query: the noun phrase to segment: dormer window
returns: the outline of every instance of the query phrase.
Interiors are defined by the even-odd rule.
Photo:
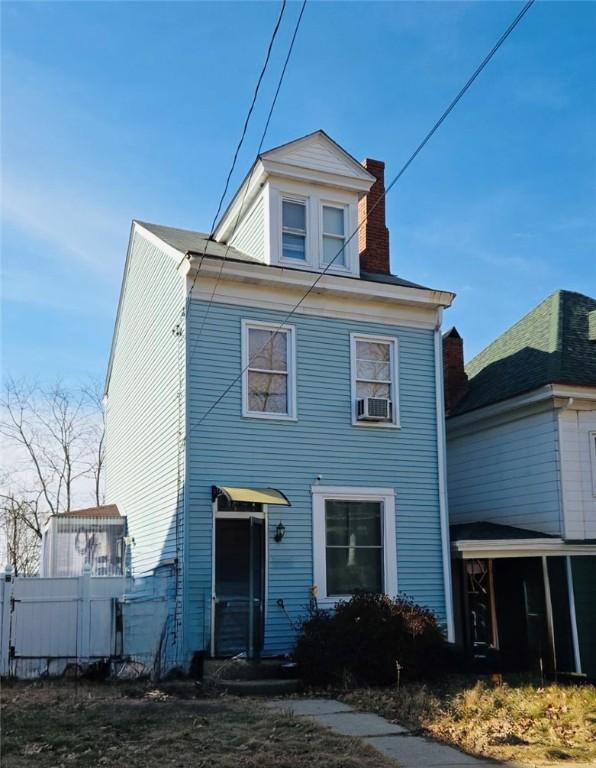
[[[227,244],[262,264],[303,271],[328,272],[336,276],[360,277],[359,245],[362,237],[349,236],[357,231],[359,206],[378,178],[364,167],[321,130],[308,135],[260,154],[251,170],[215,229],[214,238],[217,242]],[[388,248],[384,219],[378,206],[380,234]],[[372,162],[377,174],[382,172],[383,163]]]
[[[306,261],[306,202],[304,201],[289,199],[282,199],[282,258],[295,260]]]
[[[322,266],[326,267],[332,264],[332,268],[346,267],[345,238],[345,207],[341,207],[326,205],[322,205]]]

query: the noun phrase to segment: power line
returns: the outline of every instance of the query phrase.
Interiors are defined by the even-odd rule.
[[[238,156],[244,140],[250,119],[255,106],[259,90],[269,62],[274,42],[280,27],[286,6],[288,0],[282,0],[282,4],[268,47],[265,60],[258,79],[253,95],[252,101],[243,126],[242,133],[234,154],[233,159],[218,206],[211,226],[210,237],[213,235],[213,230],[221,210],[222,205],[228,190],[229,185],[237,160]]]
[[[240,138],[235,150],[232,161],[211,227],[209,234],[205,241],[205,245],[201,259],[201,265],[206,253],[209,242],[212,238],[215,225],[221,210],[238,157],[245,138],[249,122],[253,112],[264,75],[267,69],[276,37],[278,33],[288,0],[282,0],[281,8],[270,38],[265,58],[253,94],[251,103],[244,122]],[[174,642],[177,643],[178,613],[179,594],[178,585],[179,580],[181,555],[179,545],[180,505],[177,501],[176,516],[176,566],[174,628]],[[180,462],[182,457],[184,442],[179,428],[178,437],[178,453],[177,492],[180,496],[180,484],[182,479]],[[200,269],[200,264],[193,281],[181,315],[183,318],[187,313],[187,309],[190,305],[191,298]],[[174,334],[181,338],[181,327],[180,322],[173,330]],[[178,397],[180,404],[182,393],[181,382],[179,381]],[[182,492],[182,508],[187,503],[184,497],[185,491],[183,487]]]
[[[231,246],[231,242],[239,224],[243,211],[246,198],[256,166],[255,162],[246,182],[243,195],[233,228],[229,236],[227,245],[209,300],[208,305],[204,314],[198,334],[193,344],[188,360],[189,365],[199,343],[222,273],[224,264]],[[305,9],[307,0],[303,0],[301,9],[296,22],[293,34],[270,108],[257,151],[257,158],[259,157],[265,140],[271,119],[285,75]],[[198,266],[193,286],[200,270],[203,260],[202,258]]]
[[[532,6],[536,0],[529,0],[499,38],[493,47],[478,66],[465,84],[450,103],[389,184],[337,253],[321,273],[319,273],[311,285],[278,326],[273,335],[262,347],[253,354],[237,376],[230,383],[210,406],[200,419],[189,427],[189,434],[205,420],[242,377],[251,364],[252,359],[260,354],[282,329],[313,290],[335,261],[343,252],[351,240],[356,236],[360,229],[374,211],[384,200],[388,194],[465,94]]]
[[[209,242],[213,238],[214,229],[222,207],[237,160],[239,153],[244,141],[251,116],[254,109],[262,81],[268,66],[275,39],[279,30],[285,10],[287,4],[287,0],[282,0],[282,5],[269,42],[264,63],[262,67],[254,90],[252,100],[246,116],[240,138],[235,150],[231,166],[228,173],[223,191],[219,201],[218,206],[211,225],[208,237],[205,240],[205,244],[201,258],[201,262],[194,279],[189,292],[189,300],[192,295],[201,265],[206,254]]]

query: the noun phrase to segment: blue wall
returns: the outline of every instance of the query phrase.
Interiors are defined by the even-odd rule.
[[[240,380],[201,425],[192,427],[241,370],[241,319],[253,319],[280,323],[285,313],[213,303],[198,344],[197,337],[207,304],[193,298],[188,320],[187,355],[188,372],[187,397],[189,422],[186,499],[188,527],[187,550],[185,556],[186,650],[205,648],[209,638],[209,599],[211,591],[212,515],[211,492],[212,484],[270,486],[281,489],[292,501],[291,509],[270,508],[268,539],[269,555],[269,595],[265,637],[265,654],[285,653],[292,646],[293,629],[275,602],[281,597],[294,620],[304,616],[313,579],[311,528],[312,516],[310,488],[318,474],[323,475],[322,485],[395,487],[396,499],[398,589],[435,611],[441,621],[445,620],[438,489],[434,353],[433,331],[296,314],[291,320],[296,329],[297,395],[298,421],[294,423],[249,419],[241,417],[241,385]],[[360,428],[351,424],[350,332],[395,335],[399,340],[399,382],[401,429]],[[279,544],[273,541],[274,530],[281,516],[286,526],[285,539]]]

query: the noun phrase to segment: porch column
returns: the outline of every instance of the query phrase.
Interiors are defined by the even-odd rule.
[[[547,620],[547,626],[553,661],[554,672],[557,673],[557,663],[555,641],[552,605],[547,558],[544,554],[542,557],[542,563],[544,586],[545,604]]]
[[[575,599],[573,583],[573,577],[571,563],[571,558],[568,554],[565,558],[566,562],[566,566],[570,620],[574,658],[575,668],[576,673],[581,674],[581,659],[579,646],[579,642],[575,604]]]

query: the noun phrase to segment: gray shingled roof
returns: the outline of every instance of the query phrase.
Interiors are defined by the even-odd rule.
[[[518,540],[544,538],[555,538],[547,534],[528,529],[524,529],[512,526],[480,521],[471,523],[450,525],[450,538],[452,542],[461,541],[510,540]]]
[[[233,261],[240,261],[249,263],[262,264],[260,261],[232,247],[210,240],[208,234],[184,229],[169,227],[137,220],[137,223],[183,254],[200,255],[204,253],[209,256],[217,258],[226,258]],[[429,290],[426,287],[390,274],[382,274],[362,272],[359,278],[366,281]],[[358,279],[352,278],[346,276],[346,279]],[[207,251],[204,250],[207,243]]]
[[[578,386],[596,386],[596,343],[589,338],[589,316],[596,308],[596,299],[574,292],[560,290],[555,292],[483,350],[466,365],[469,382],[468,392],[456,409],[455,415],[501,401],[548,384],[564,384]]]
[[[205,233],[155,224],[137,220],[139,224],[169,245],[185,254],[203,254],[218,258],[223,258],[227,256],[230,260],[237,260],[255,263],[260,263],[255,259],[233,247],[229,247],[225,244],[209,240],[209,235]]]

